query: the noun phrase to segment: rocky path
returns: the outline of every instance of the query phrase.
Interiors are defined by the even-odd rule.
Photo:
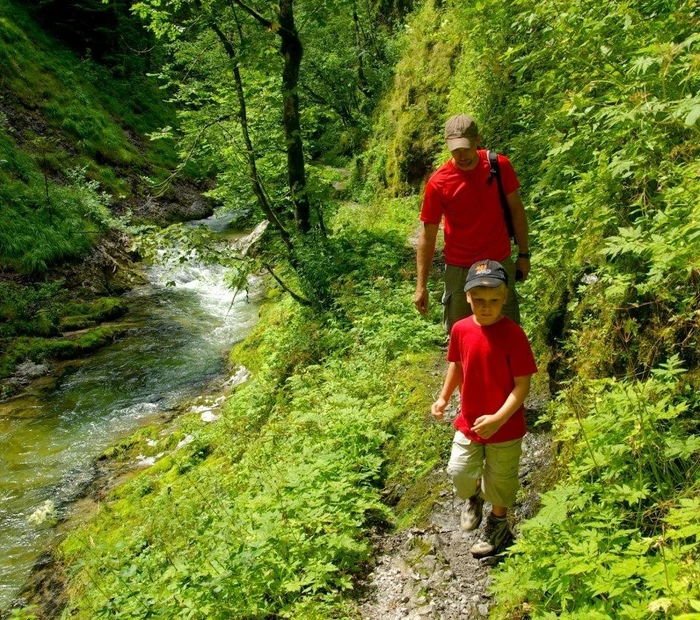
[[[412,529],[377,539],[376,563],[366,585],[366,595],[361,604],[362,619],[371,620],[399,620],[423,618],[446,620],[487,617],[492,601],[488,592],[491,559],[479,561],[471,556],[469,550],[485,525],[485,518],[476,532],[461,532],[459,525],[459,516],[463,503],[455,498],[451,490],[445,490],[433,509],[429,526],[425,529]],[[538,495],[535,484],[538,472],[546,470],[552,459],[549,433],[533,424],[540,408],[529,408],[528,421],[531,431],[525,438],[520,470],[522,489],[520,502],[511,512],[512,526],[517,535],[518,523],[535,513],[538,503]],[[443,467],[435,472],[436,484],[444,483],[447,476]]]

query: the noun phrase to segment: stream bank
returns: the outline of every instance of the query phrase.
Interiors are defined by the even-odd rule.
[[[54,543],[57,531],[33,520],[45,510],[52,521],[60,521],[70,514],[73,501],[84,493],[98,473],[94,465],[95,458],[138,428],[172,412],[182,402],[201,393],[225,372],[227,351],[251,329],[257,319],[256,299],[260,288],[255,280],[250,282],[251,298],[241,295],[232,303],[223,268],[194,262],[165,261],[146,270],[150,283],[135,287],[123,296],[130,309],[120,338],[86,358],[55,364],[53,374],[40,377],[15,397],[0,404],[0,448],[3,476],[0,480],[0,526],[4,532],[0,566],[0,610],[12,602],[35,561]],[[226,228],[220,217],[190,224]],[[227,231],[221,242],[236,242]]]
[[[56,536],[50,547],[36,561],[26,582],[10,608],[29,608],[40,618],[56,618],[66,604],[65,582],[66,576],[63,564],[56,558],[55,548],[67,533],[90,518],[99,508],[101,503],[109,500],[110,493],[144,469],[152,466],[163,457],[171,455],[190,443],[192,436],[188,433],[190,425],[205,425],[217,422],[226,396],[250,377],[249,371],[243,367],[238,367],[215,379],[203,387],[200,394],[177,404],[148,420],[147,424],[120,442],[110,447],[92,461],[90,468],[93,473],[92,478],[83,485],[69,501],[70,508],[60,522],[55,524]]]
[[[119,297],[136,287],[146,285],[148,280],[140,261],[141,257],[132,248],[132,239],[122,230],[114,228],[108,231],[82,259],[50,266],[48,272],[34,276],[24,275],[0,267],[0,400],[8,398],[28,387],[34,378],[60,371],[55,362],[82,357],[112,342],[124,334],[111,322],[127,313],[127,306]],[[143,196],[119,203],[113,210],[116,215],[125,215],[128,209],[134,222],[142,221],[161,226],[180,221],[200,222],[221,220],[213,216],[214,204],[200,194],[205,188],[197,188],[190,182],[178,181],[162,196]]]

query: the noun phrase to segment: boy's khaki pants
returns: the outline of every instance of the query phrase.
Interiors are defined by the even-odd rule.
[[[454,437],[450,459],[446,470],[453,483],[457,497],[465,500],[475,495],[480,490],[481,497],[493,505],[510,508],[514,503],[519,484],[518,471],[522,439],[498,443],[484,444],[470,440],[461,431],[457,431]]]

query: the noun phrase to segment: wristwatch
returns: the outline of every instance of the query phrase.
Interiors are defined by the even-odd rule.
[[[518,258],[523,258],[530,259],[531,255],[529,251],[527,252],[519,252],[518,254]]]

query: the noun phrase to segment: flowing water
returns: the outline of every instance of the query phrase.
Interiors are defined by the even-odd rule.
[[[182,399],[194,395],[224,371],[226,350],[248,333],[257,318],[257,307],[240,294],[232,305],[232,292],[225,287],[222,268],[191,261],[184,264],[167,261],[148,270],[150,284],[129,292],[129,312],[122,321],[132,326],[123,338],[85,359],[67,364],[58,378],[41,380],[26,394],[0,404],[0,610],[6,608],[17,594],[35,562],[55,538],[56,531],[34,519],[44,506],[63,514],[77,494],[94,476],[93,461],[101,452]],[[213,217],[193,224],[205,224],[225,237],[226,218]]]

